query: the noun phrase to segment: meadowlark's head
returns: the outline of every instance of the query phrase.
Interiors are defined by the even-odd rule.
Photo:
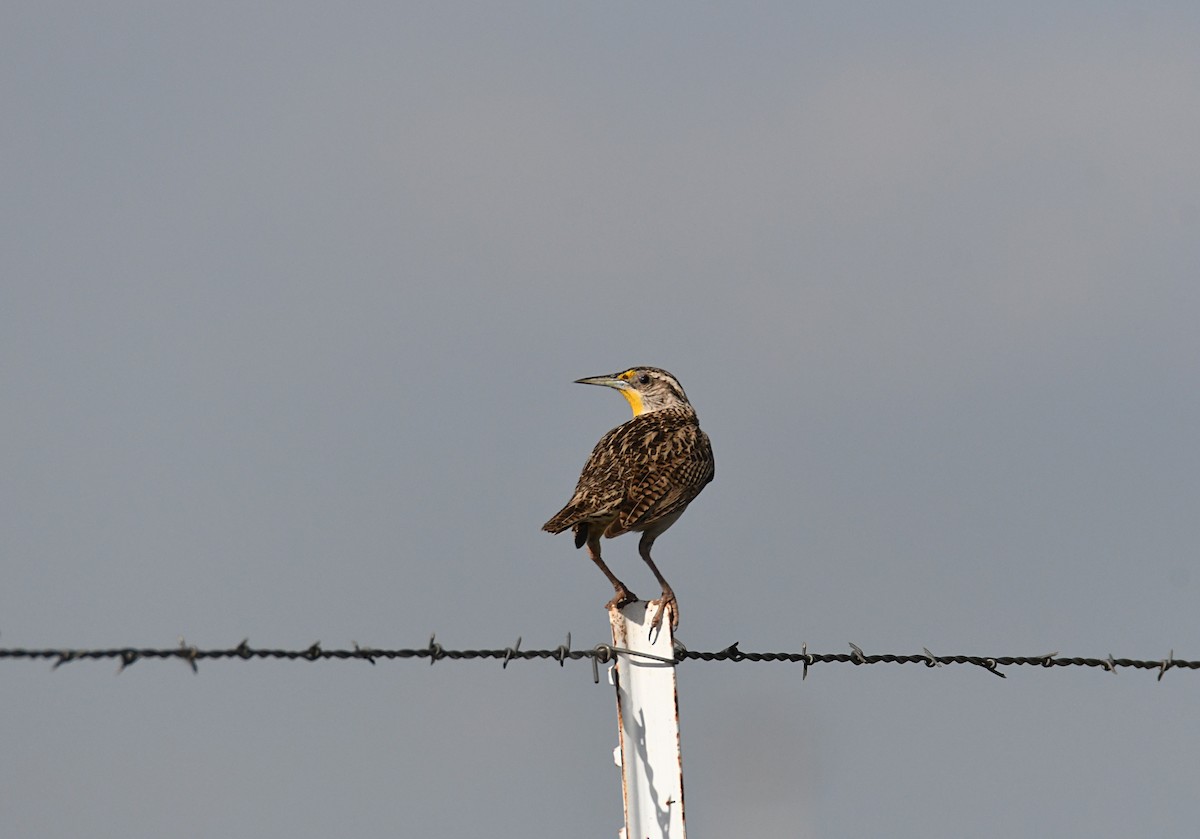
[[[618,390],[628,401],[635,416],[672,407],[691,406],[679,381],[670,373],[656,367],[638,366],[616,374],[578,379],[577,383],[606,386]]]

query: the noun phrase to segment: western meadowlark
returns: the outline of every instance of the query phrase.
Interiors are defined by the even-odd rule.
[[[601,560],[600,537],[611,538],[630,531],[640,532],[639,553],[662,586],[662,597],[650,626],[659,627],[664,610],[670,609],[673,627],[678,625],[678,605],[673,591],[652,560],[650,552],[656,538],[669,528],[714,476],[714,462],[708,435],[699,428],[698,418],[678,380],[667,371],[652,367],[635,367],[616,374],[579,379],[577,383],[606,386],[618,390],[630,404],[634,418],[606,433],[598,442],[583,469],[571,501],[542,527],[546,532],[559,533],[570,527],[574,532],[576,549],[586,544],[591,558],[614,586],[615,596],[606,606],[619,607],[638,599]]]

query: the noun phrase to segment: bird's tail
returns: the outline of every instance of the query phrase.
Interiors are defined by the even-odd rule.
[[[542,526],[542,530],[555,534],[560,533],[573,526],[577,521],[579,517],[578,512],[573,504],[568,504]]]
[[[589,532],[589,526],[587,521],[580,521],[580,512],[570,503],[543,525],[542,530],[555,534],[560,533],[571,527],[575,537],[575,547],[580,548],[586,543]]]

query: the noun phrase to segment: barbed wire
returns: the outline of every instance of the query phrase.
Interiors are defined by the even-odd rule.
[[[419,648],[380,649],[355,645],[350,649],[325,649],[319,641],[304,649],[252,648],[248,639],[233,648],[201,649],[181,639],[178,646],[165,648],[45,649],[0,648],[0,660],[52,660],[54,669],[68,663],[91,660],[120,660],[119,672],[142,660],[178,659],[187,663],[197,673],[199,661],[229,659],[246,661],[271,659],[295,661],[360,660],[374,665],[378,660],[407,659],[427,659],[431,665],[443,660],[500,660],[504,669],[514,660],[555,660],[563,667],[567,660],[590,660],[594,681],[599,682],[599,664],[614,662],[619,654],[674,666],[686,661],[775,662],[802,664],[802,678],[807,678],[809,668],[816,664],[832,663],[860,665],[887,664],[921,664],[930,669],[951,665],[970,664],[1006,679],[1000,667],[1031,666],[1046,668],[1079,667],[1101,668],[1112,673],[1125,669],[1158,671],[1159,682],[1169,669],[1200,670],[1200,660],[1175,660],[1173,650],[1163,659],[1063,657],[1056,652],[1030,656],[1007,656],[935,655],[924,647],[921,654],[869,654],[852,642],[848,653],[811,653],[804,643],[800,652],[756,652],[740,650],[737,642],[719,651],[692,651],[676,641],[673,659],[601,643],[590,648],[573,649],[569,633],[564,644],[551,649],[521,650],[521,637],[511,646],[489,649],[446,649],[432,635],[427,646]]]

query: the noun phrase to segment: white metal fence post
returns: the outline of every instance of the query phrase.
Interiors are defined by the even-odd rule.
[[[685,839],[683,785],[674,653],[669,617],[665,614],[662,628],[651,636],[648,625],[653,614],[647,602],[639,601],[609,612],[614,646],[634,653],[618,652],[613,670],[619,721],[619,749],[625,817],[624,839]]]

